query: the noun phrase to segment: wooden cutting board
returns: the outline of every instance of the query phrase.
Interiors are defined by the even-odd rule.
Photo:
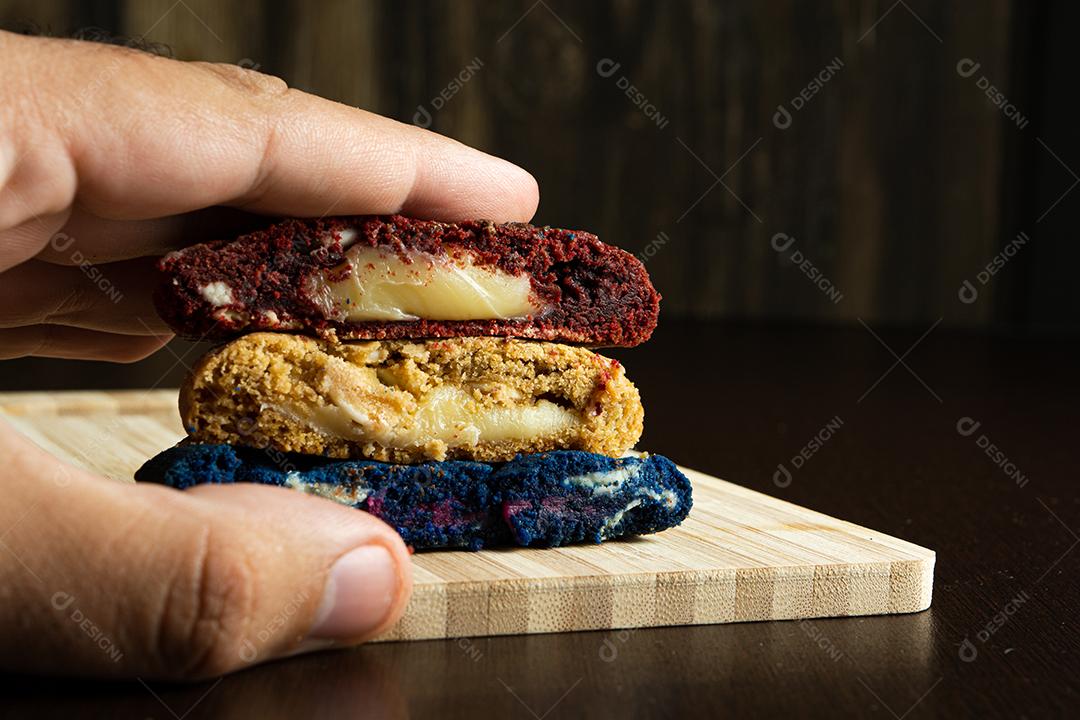
[[[694,509],[680,527],[655,535],[623,541],[552,549],[496,549],[476,553],[453,551],[421,553],[413,556],[415,588],[404,619],[382,639],[401,640],[715,623],[817,617],[906,613],[927,609],[931,601],[935,553],[931,550],[782,501],[692,470],[684,470],[694,485]],[[99,392],[0,393],[0,414],[47,450],[71,462],[120,481],[132,482],[132,473],[146,458],[176,443],[182,436],[174,390]]]

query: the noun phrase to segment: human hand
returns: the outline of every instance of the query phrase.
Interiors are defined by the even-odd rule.
[[[538,204],[535,181],[522,169],[432,133],[288,89],[280,80],[232,66],[177,62],[122,48],[0,33],[0,66],[5,68],[0,121],[0,358],[28,355],[133,360],[149,354],[170,337],[150,305],[153,256],[196,241],[229,235],[249,213],[308,216],[394,212],[439,219],[529,220]],[[373,637],[398,620],[411,589],[411,565],[400,537],[381,521],[358,511],[289,490],[259,486],[202,486],[186,491],[113,482],[61,463],[0,422],[0,455],[8,466],[5,500],[0,505],[0,581],[5,597],[0,606],[0,663],[19,671],[175,678],[211,676],[275,657]]]
[[[155,351],[171,334],[150,305],[154,257],[194,242],[228,236],[251,221],[250,213],[304,216],[394,213],[443,220],[486,218],[497,221],[530,220],[538,202],[536,183],[525,170],[433,133],[287,88],[281,80],[232,65],[184,63],[125,48],[75,41],[25,37],[0,32],[0,62],[6,71],[0,113],[0,359],[30,355],[131,361]]]

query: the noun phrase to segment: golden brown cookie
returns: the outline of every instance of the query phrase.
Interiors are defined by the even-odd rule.
[[[197,441],[273,448],[279,451],[397,462],[455,459],[503,461],[522,453],[572,448],[616,457],[633,447],[642,432],[643,410],[637,389],[626,377],[621,364],[582,348],[550,343],[483,337],[420,341],[374,341],[337,344],[304,336],[255,332],[208,353],[193,370],[180,394],[180,413],[190,436]]]

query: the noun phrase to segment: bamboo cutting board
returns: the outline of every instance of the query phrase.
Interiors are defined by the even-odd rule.
[[[682,526],[662,533],[630,540],[553,549],[499,549],[477,552],[428,552],[413,556],[415,588],[404,618],[382,640],[402,640],[713,623],[915,612],[930,607],[935,552],[687,469],[694,488],[694,509]],[[131,482],[133,472],[146,459],[182,438],[174,390],[100,392],[0,393],[0,414],[48,451],[86,468],[118,480]]]

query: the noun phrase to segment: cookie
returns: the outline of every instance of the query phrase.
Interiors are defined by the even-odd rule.
[[[290,219],[237,239],[199,244],[167,255],[160,263],[162,278],[154,297],[159,314],[180,335],[190,338],[224,339],[252,331],[304,332],[341,340],[505,336],[597,346],[634,346],[647,340],[656,325],[660,299],[640,261],[631,254],[602,242],[591,233],[517,223],[499,224],[479,220],[453,224],[391,216],[362,216],[307,220]]]
[[[190,437],[199,442],[271,447],[278,451],[396,462],[456,459],[505,462],[520,453],[565,449],[620,456],[635,445],[643,429],[643,411],[639,395],[619,363],[581,347],[490,337],[419,341],[377,341],[338,343],[283,333],[253,333],[211,351],[197,362],[180,393],[180,415]]]
[[[341,461],[309,456],[288,455],[218,444],[185,444],[169,449],[148,461],[135,475],[136,480],[159,483],[182,489],[198,484],[248,482],[289,487],[366,511],[388,522],[413,548],[479,548],[497,545],[550,547],[652,533],[680,524],[692,506],[690,482],[669,459],[656,455],[616,458],[573,450],[521,455],[506,463],[455,461],[402,465],[360,460]]]

